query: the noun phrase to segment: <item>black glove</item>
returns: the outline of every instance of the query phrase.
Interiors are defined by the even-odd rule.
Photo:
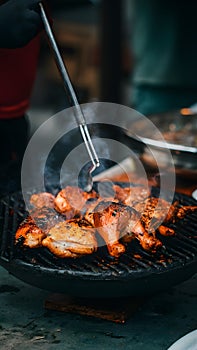
[[[41,30],[42,26],[42,21],[40,15],[39,7],[38,3],[41,2],[38,0],[10,0],[0,6],[0,48],[16,48],[25,46],[29,41],[35,37],[37,33]]]

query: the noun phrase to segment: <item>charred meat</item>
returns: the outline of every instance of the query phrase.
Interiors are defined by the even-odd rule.
[[[47,237],[42,241],[42,245],[48,248],[52,253],[61,258],[69,258],[73,257],[75,258],[79,256],[84,255],[91,254],[96,251],[97,247],[97,242],[95,236],[95,230],[87,221],[79,219],[74,219],[72,220],[68,220],[60,222],[49,230]]]
[[[32,217],[28,216],[21,224],[18,229],[15,236],[16,243],[18,243],[22,242],[25,247],[33,248],[37,248],[41,246],[42,246],[42,240],[46,237],[46,233],[40,228],[36,225],[34,219],[33,221]]]
[[[187,214],[188,213],[192,212],[197,210],[197,206],[181,206],[179,202],[177,201],[171,205],[167,215],[165,219],[165,223],[171,222],[175,222],[179,219],[183,219]]]
[[[98,196],[96,192],[94,191],[93,191],[89,193],[82,191],[80,188],[76,187],[67,186],[66,188],[60,191],[56,197],[54,202],[54,206],[57,211],[63,215],[65,215],[67,219],[70,219],[81,215],[81,210],[85,204],[87,200],[91,198],[95,198]]]
[[[140,219],[140,214],[133,209],[133,214],[128,222],[128,224],[125,230],[126,234],[123,236],[122,240],[124,243],[128,243],[132,241],[133,239],[137,239],[144,250],[154,252],[159,248],[163,245],[162,244],[160,240],[156,237],[155,231],[151,232],[146,230],[143,224]]]
[[[59,215],[54,209],[50,208],[43,207],[42,209],[36,209],[32,210],[30,215],[21,223],[16,233],[16,243],[22,240],[24,246],[28,246],[31,248],[36,248],[42,246],[42,241],[46,236],[51,227],[52,227],[61,220]]]
[[[110,255],[115,257],[119,257],[123,253],[125,252],[125,246],[118,241],[123,234],[131,215],[131,212],[129,208],[125,206],[118,203],[108,202],[102,201],[95,207],[93,216],[94,220],[94,225],[98,232],[104,240],[107,246]]]
[[[137,203],[143,203],[150,195],[150,189],[143,186],[129,187],[124,187],[126,188],[121,187],[118,185],[113,185],[113,188],[115,192],[115,199],[119,199],[117,200],[122,203],[131,207],[132,207]]]
[[[149,197],[142,203],[136,203],[134,207],[140,214],[141,216],[141,221],[146,230],[146,231],[153,232],[163,223],[165,219],[168,214],[169,210],[171,210],[171,206],[170,203],[163,199],[154,197]]]
[[[33,194],[30,199],[30,204],[34,207],[38,209],[45,207],[50,208],[54,208],[54,202],[55,198],[51,193],[45,192],[41,192],[43,193]]]
[[[93,253],[97,250],[97,244],[96,233],[100,235],[106,244],[109,254],[114,257],[117,258],[124,253],[129,243],[133,240],[137,240],[143,249],[148,251],[155,252],[162,246],[158,233],[164,236],[171,236],[175,234],[175,230],[167,225],[181,219],[189,212],[197,211],[197,206],[181,206],[179,202],[170,203],[163,199],[151,196],[149,188],[143,186],[129,187],[123,188],[117,185],[113,185],[114,197],[110,197],[102,198],[99,194],[94,191],[87,193],[77,187],[68,186],[60,191],[55,198],[52,194],[44,192],[32,195],[30,201],[34,208],[19,227],[16,233],[16,244],[21,243],[26,247],[35,248],[43,246],[48,248],[53,254],[61,258],[77,257]]]

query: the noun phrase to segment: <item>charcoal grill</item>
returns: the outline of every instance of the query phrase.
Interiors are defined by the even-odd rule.
[[[195,212],[188,215],[177,223],[170,226],[175,229],[176,235],[172,237],[159,237],[165,246],[155,254],[145,252],[140,246],[136,240],[132,242],[126,252],[119,259],[115,259],[109,256],[106,247],[99,248],[98,251],[90,256],[83,257],[76,259],[58,259],[45,248],[30,249],[14,245],[14,236],[19,223],[24,219],[27,214],[21,192],[17,192],[8,195],[0,200],[0,264],[14,276],[31,285],[48,290],[75,296],[88,297],[114,297],[144,295],[153,294],[167,289],[191,277],[197,270],[197,216]],[[196,205],[196,201],[190,197],[185,195],[176,193],[173,200],[179,200],[182,205]],[[154,188],[154,195],[159,192]]]

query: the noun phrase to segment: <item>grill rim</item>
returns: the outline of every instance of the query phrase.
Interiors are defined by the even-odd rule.
[[[28,263],[20,259],[13,258],[12,253],[9,260],[3,255],[0,249],[0,265],[16,278],[32,286],[40,288],[51,292],[60,293],[77,297],[90,298],[112,298],[144,296],[153,295],[160,292],[166,291],[192,277],[197,271],[197,252],[192,258],[190,257],[183,262],[179,257],[175,264],[164,266],[160,265],[160,269],[151,267],[135,272],[132,268],[128,272],[128,265],[124,273],[115,275],[114,272],[108,269],[106,274],[106,270],[102,269],[102,273],[90,274],[88,271],[68,272],[68,269],[44,267],[37,264]],[[188,196],[177,194],[180,201],[184,203]],[[196,205],[196,201],[191,197],[189,197],[190,204]],[[12,195],[19,195],[15,191]],[[193,225],[196,231],[197,226]],[[99,257],[98,262],[103,258]],[[1,233],[0,238],[1,241]]]
[[[41,275],[44,274],[50,276],[56,274],[59,276],[63,276],[64,280],[75,280],[79,279],[83,280],[112,281],[129,281],[143,278],[147,278],[154,275],[164,275],[169,273],[167,272],[176,272],[183,269],[185,267],[196,265],[196,272],[197,270],[197,259],[195,259],[185,263],[184,265],[174,266],[174,264],[171,268],[167,268],[164,270],[147,270],[149,269],[138,271],[130,270],[130,271],[120,274],[117,276],[111,274],[108,276],[103,273],[92,274],[84,271],[76,271],[72,273],[67,270],[51,268],[49,267],[45,267],[25,262],[19,259],[14,259],[8,263],[6,261],[5,265],[9,264],[9,269],[16,268],[18,267],[29,271],[29,274],[32,270],[35,275],[38,271]]]
[[[65,279],[73,280],[77,279],[90,280],[96,280],[100,281],[107,280],[135,280],[138,278],[147,278],[151,275],[159,275],[167,273],[169,271],[176,271],[182,269],[184,266],[195,265],[197,270],[197,249],[194,253],[189,250],[190,258],[186,254],[184,261],[179,256],[178,260],[164,266],[156,261],[156,268],[149,259],[150,266],[144,263],[144,257],[142,257],[142,261],[146,266],[143,268],[139,266],[141,261],[133,257],[132,258],[138,265],[136,270],[124,264],[125,268],[125,271],[114,271],[112,267],[113,265],[109,266],[110,261],[105,261],[102,265],[106,268],[101,270],[99,266],[94,268],[98,271],[87,271],[83,265],[82,271],[70,269],[70,265],[68,265],[64,268],[57,266],[56,267],[44,266],[37,262],[27,262],[22,258],[14,257],[12,250],[10,260],[3,255],[1,246],[0,251],[0,264],[8,269],[17,268],[31,271],[49,275],[57,273],[59,277],[63,275]],[[176,198],[182,203],[188,200],[195,205],[196,201],[191,197],[184,194],[175,193]],[[72,259],[73,264],[80,266],[80,259],[83,263],[82,259],[86,259],[86,257],[82,258]],[[95,263],[95,258],[97,258],[98,253],[94,253],[93,259],[89,262],[85,261],[86,267],[90,263]],[[19,191],[6,196],[12,198],[12,196],[22,196],[21,192]],[[174,251],[174,247],[169,246],[168,249]],[[122,264],[121,259],[119,259],[117,265]],[[154,188],[154,191],[159,192],[159,188]],[[179,250],[177,255],[184,255]],[[0,198],[1,202],[6,199]],[[175,237],[168,237],[171,240]],[[28,248],[32,252],[34,249]],[[185,245],[189,245],[187,241]],[[8,210],[7,206],[5,210]],[[124,253],[128,255],[128,252]],[[68,259],[64,260],[68,262]],[[170,258],[169,251],[168,253]]]

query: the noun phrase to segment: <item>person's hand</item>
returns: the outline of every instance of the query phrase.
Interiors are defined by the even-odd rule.
[[[35,37],[37,33],[41,30],[42,26],[42,21],[40,15],[39,7],[38,3],[41,2],[38,0],[10,0],[0,6],[0,48],[16,48],[25,46],[29,41]]]

